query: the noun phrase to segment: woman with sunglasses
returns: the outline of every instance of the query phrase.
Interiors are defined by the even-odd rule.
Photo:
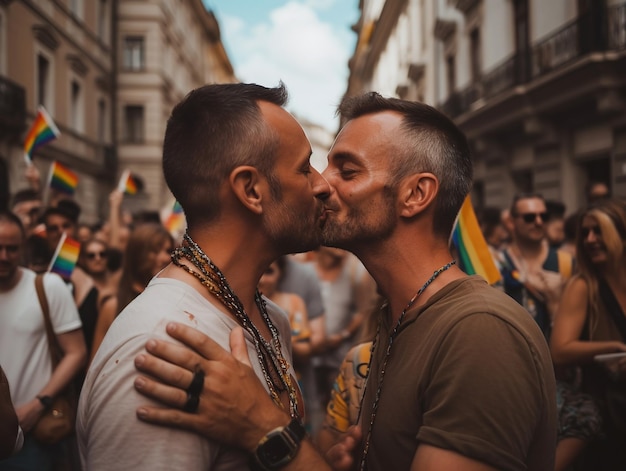
[[[112,300],[103,306],[99,316],[94,337],[91,358],[95,355],[107,331],[121,310],[143,291],[153,277],[170,263],[170,254],[174,247],[174,242],[171,235],[162,225],[154,223],[144,223],[137,226],[131,233],[124,253],[122,271],[116,295]]]
[[[581,389],[593,397],[601,412],[606,438],[591,444],[584,458],[593,470],[626,470],[626,354],[626,289],[626,204],[610,198],[593,204],[583,211],[578,219],[576,245],[577,273],[565,288],[554,324],[551,340],[551,351],[556,367],[578,366],[581,370]]]
[[[78,261],[78,265],[91,279],[97,289],[98,295],[96,305],[97,312],[91,316],[87,326],[84,327],[89,356],[92,357],[99,344],[98,324],[101,323],[101,318],[106,318],[115,313],[117,306],[116,296],[119,274],[113,274],[109,272],[107,264],[108,258],[108,248],[106,243],[101,240],[95,238],[92,238],[82,243]]]

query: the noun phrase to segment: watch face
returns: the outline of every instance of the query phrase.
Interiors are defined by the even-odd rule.
[[[267,438],[267,440],[258,451],[258,456],[262,463],[267,466],[275,465],[289,457],[294,450],[288,444],[283,436],[279,434],[277,434]]]

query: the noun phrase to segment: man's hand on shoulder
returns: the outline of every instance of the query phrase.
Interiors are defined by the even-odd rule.
[[[193,431],[215,441],[235,446],[253,452],[261,438],[269,431],[277,427],[286,425],[289,421],[288,415],[273,402],[251,367],[242,328],[233,329],[230,339],[231,353],[225,350],[203,333],[183,324],[173,323],[167,326],[168,334],[188,347],[160,340],[150,340],[146,346],[147,354],[139,354],[135,361],[136,368],[146,374],[138,377],[135,382],[135,387],[139,392],[164,404],[170,408],[143,406],[136,411],[139,419],[156,424],[181,428]],[[204,382],[200,397],[198,409],[195,413],[184,412],[183,408],[188,399],[187,391],[198,368],[204,372]]]

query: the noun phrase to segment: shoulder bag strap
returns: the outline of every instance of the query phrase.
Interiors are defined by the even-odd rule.
[[[35,279],[35,285],[38,298],[42,309],[50,355],[52,360],[52,367],[54,371],[61,358],[60,347],[53,329],[52,323],[50,317],[49,306],[47,300],[43,283],[43,274],[38,274]]]

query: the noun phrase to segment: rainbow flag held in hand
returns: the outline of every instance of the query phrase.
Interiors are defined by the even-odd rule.
[[[118,190],[123,193],[133,195],[137,193],[139,188],[136,179],[133,175],[129,170],[125,170],[122,174],[118,186]]]
[[[63,233],[50,264],[48,271],[60,275],[64,280],[69,280],[76,265],[79,256],[80,248],[80,243]]]
[[[186,219],[184,215],[183,209],[179,202],[175,201],[172,208],[168,210],[166,210],[163,219],[162,217],[163,223],[167,230],[172,234],[183,231],[186,223]]]
[[[459,267],[466,273],[470,275],[478,274],[484,278],[489,284],[493,284],[500,280],[501,275],[496,265],[490,252],[486,241],[478,223],[469,194],[465,200],[460,211],[452,233],[451,239],[457,251],[459,260]]]
[[[76,173],[75,173],[67,167],[56,161],[54,161],[51,166],[49,180],[49,186],[50,188],[69,195],[73,195],[78,183],[79,178]]]
[[[24,158],[27,165],[32,165],[32,154],[36,149],[57,138],[61,133],[43,106],[39,105],[38,111],[24,142]]]

